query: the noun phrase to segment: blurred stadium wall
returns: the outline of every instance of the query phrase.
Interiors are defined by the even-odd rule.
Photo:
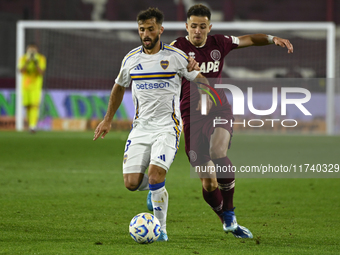
[[[0,90],[12,91],[15,87],[16,63],[16,24],[18,20],[79,21],[134,21],[138,12],[151,6],[157,7],[164,12],[166,21],[185,21],[185,13],[188,8],[200,1],[186,0],[161,1],[153,0],[136,1],[130,0],[0,0]],[[139,38],[131,37],[131,33],[107,33],[103,31],[87,31],[80,36],[73,32],[53,33],[46,31],[37,32],[33,30],[25,36],[28,41],[34,41],[38,33],[40,40],[41,52],[47,56],[48,62],[48,68],[45,74],[45,82],[44,87],[50,89],[90,89],[110,90],[120,67],[120,61],[127,51],[139,44]],[[303,22],[331,21],[337,24],[337,56],[336,77],[340,78],[340,0],[287,0],[283,1],[251,0],[211,0],[202,3],[212,8],[212,21],[280,21]],[[294,58],[290,58],[287,54],[280,56],[280,64],[272,57],[278,52],[273,49],[267,50],[251,50],[251,58],[262,60],[260,66],[258,61],[247,61],[250,51],[241,51],[229,55],[224,72],[227,77],[231,77],[230,72],[242,77],[246,74],[255,74],[274,77],[309,78],[321,78],[326,76],[325,61],[325,41],[320,41],[317,34],[304,35],[305,39],[310,39],[307,44],[300,38],[291,36],[282,32],[277,32],[280,37],[291,39],[295,47]],[[14,96],[12,92],[2,93],[3,102],[6,98],[7,115],[12,115],[14,111]],[[90,69],[83,66],[89,56],[78,53],[87,51],[90,45],[93,49],[100,47],[101,51],[92,51],[88,54],[101,63],[93,64]],[[183,34],[167,32],[162,38],[167,44],[177,37],[186,34],[183,26]],[[236,31],[224,32],[213,30],[213,33],[221,33],[237,35],[242,35]],[[68,56],[67,63],[60,56],[67,43],[67,52],[61,55]],[[71,107],[73,103],[78,102],[81,98],[72,98],[67,105]],[[308,59],[303,69],[299,65],[300,59]],[[98,103],[101,112],[105,112],[106,104]],[[59,69],[68,65],[70,70]],[[285,68],[285,72],[281,74],[278,70]],[[0,106],[0,116],[5,111]],[[94,83],[93,76],[96,82],[96,87],[92,87]],[[125,40],[123,44],[119,38]]]
[[[185,13],[188,7],[200,1],[186,0],[160,1],[154,0],[135,1],[131,0],[0,0],[0,88],[10,88],[15,86],[15,64],[16,60],[15,49],[16,23],[19,20],[104,20],[112,21],[125,20],[135,20],[136,15],[140,10],[145,9],[150,6],[156,6],[164,12],[166,21],[181,21],[185,20]],[[213,12],[213,19],[219,21],[246,21],[250,20],[269,21],[332,21],[339,25],[340,23],[340,0],[298,0],[273,1],[261,0],[254,1],[250,0],[209,0],[209,2],[202,2],[210,7]],[[338,34],[337,46],[338,48],[338,56],[340,56],[340,30],[337,28]],[[340,68],[338,64],[336,71],[338,78],[340,75]]]

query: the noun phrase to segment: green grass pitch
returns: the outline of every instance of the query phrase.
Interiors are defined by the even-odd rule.
[[[166,186],[170,196],[167,227],[170,242],[141,245],[134,242],[129,235],[128,226],[132,217],[138,213],[146,211],[146,192],[131,192],[124,188],[121,168],[127,132],[110,132],[104,140],[92,141],[92,132],[70,133],[39,132],[35,135],[12,132],[0,132],[0,254],[177,254],[340,254],[340,179],[332,178],[237,178],[234,201],[238,222],[251,230],[254,236],[253,240],[241,240],[223,232],[219,220],[202,198],[200,180],[195,178],[190,178],[189,165],[184,152],[184,139],[182,139],[180,149],[167,177]],[[297,164],[340,163],[340,137],[283,135],[285,136],[235,134],[229,156],[236,166],[266,163],[277,164]]]

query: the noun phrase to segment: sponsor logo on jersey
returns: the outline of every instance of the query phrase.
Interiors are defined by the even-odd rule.
[[[139,89],[143,89],[141,90],[148,89],[156,89],[165,88],[169,87],[170,84],[167,82],[164,82],[160,83],[148,83],[140,84],[136,84],[136,88]]]
[[[188,55],[193,58],[195,59],[195,52],[189,52]]]
[[[169,61],[167,60],[162,60],[160,63],[161,67],[165,70],[167,69],[169,65]]]
[[[143,70],[142,66],[143,65],[139,64],[133,69],[136,70]]]
[[[200,65],[200,72],[203,73],[209,73],[210,71],[214,72],[218,72],[219,71],[219,67],[220,61],[211,61],[207,62],[202,62]]]
[[[166,161],[165,158],[165,154],[161,155],[157,157],[165,162]]]

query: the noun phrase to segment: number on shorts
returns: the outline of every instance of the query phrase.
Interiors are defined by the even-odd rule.
[[[131,140],[127,140],[126,147],[126,148],[124,152],[127,152],[129,148],[130,143],[131,145]]]

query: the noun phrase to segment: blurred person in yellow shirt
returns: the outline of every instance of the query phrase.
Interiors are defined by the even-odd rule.
[[[41,100],[43,81],[43,75],[46,68],[46,57],[38,52],[38,46],[32,42],[31,44],[27,45],[26,54],[20,58],[18,67],[22,75],[22,80],[23,104],[26,109],[26,114],[30,131],[33,133],[35,133],[38,120],[39,116],[39,108]]]

